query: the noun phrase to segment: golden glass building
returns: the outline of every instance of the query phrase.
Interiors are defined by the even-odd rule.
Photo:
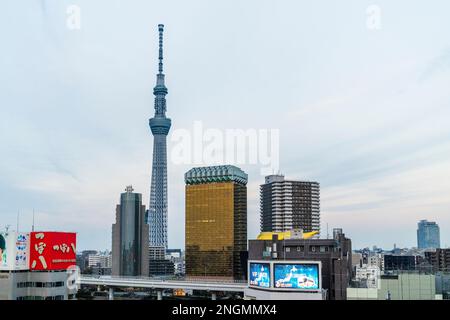
[[[193,277],[217,278],[243,280],[246,276],[247,246],[247,174],[235,166],[226,165],[209,167],[193,168],[185,174],[186,190],[186,219],[185,223],[186,231],[185,237],[186,251],[186,276]]]

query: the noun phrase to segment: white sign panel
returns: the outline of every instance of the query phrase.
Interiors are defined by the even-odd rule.
[[[0,270],[25,270],[29,269],[29,249],[30,237],[29,233],[18,233],[13,231],[8,233],[4,232],[0,233]]]

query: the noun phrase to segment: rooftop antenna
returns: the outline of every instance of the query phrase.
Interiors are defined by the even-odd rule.
[[[33,207],[32,225],[32,232],[34,232],[35,222],[35,211]]]
[[[327,239],[329,239],[329,230],[328,223],[326,224],[327,234]]]

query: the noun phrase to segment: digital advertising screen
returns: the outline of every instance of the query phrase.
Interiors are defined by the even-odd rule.
[[[60,232],[32,232],[30,236],[30,270],[64,270],[71,266],[76,264],[76,233]]]
[[[312,290],[316,290],[320,289],[319,278],[319,264],[290,264],[278,263],[274,265],[274,287],[282,289],[291,289]]]
[[[10,242],[8,238],[9,235],[7,234],[0,233],[0,270],[7,270],[9,269],[11,264],[10,261],[10,256],[9,252]]]
[[[18,233],[14,231],[12,232],[5,233],[0,233],[0,270],[27,270],[29,267],[29,233]]]
[[[260,287],[265,288],[269,288],[270,286],[271,279],[270,278],[270,264],[268,263],[255,263],[251,262],[250,264],[249,277],[249,284],[252,286]]]

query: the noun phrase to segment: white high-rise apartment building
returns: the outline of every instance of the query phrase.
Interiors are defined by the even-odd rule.
[[[260,186],[260,219],[262,232],[279,232],[288,231],[294,229],[301,229],[305,232],[320,231],[320,186],[318,182],[285,180],[283,175],[270,175],[265,178],[265,184]]]

